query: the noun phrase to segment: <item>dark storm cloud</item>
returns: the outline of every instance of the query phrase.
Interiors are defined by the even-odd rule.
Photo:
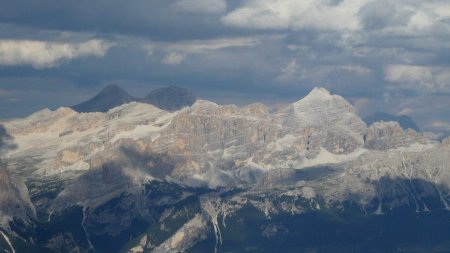
[[[223,35],[229,33],[241,33],[233,29],[221,26],[218,17],[222,14],[219,12],[212,12],[205,11],[202,16],[197,13],[177,11],[174,5],[176,1],[170,0],[136,0],[132,1],[114,0],[99,0],[93,1],[89,0],[71,1],[47,0],[36,1],[20,0],[14,1],[0,0],[0,22],[21,25],[41,29],[99,33],[104,35],[111,34],[119,34],[148,37],[157,40],[197,39]]]

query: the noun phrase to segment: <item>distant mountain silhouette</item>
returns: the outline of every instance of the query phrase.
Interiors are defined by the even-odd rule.
[[[197,98],[191,91],[187,89],[174,86],[166,87],[154,90],[147,96],[140,100],[142,102],[151,104],[155,106],[164,110],[173,111],[180,109],[186,106],[190,106],[195,102]]]
[[[87,101],[71,107],[74,110],[78,112],[106,112],[111,109],[118,106],[135,101],[145,103],[151,104],[163,110],[174,111],[182,108],[186,106],[191,106],[196,100],[195,95],[187,89],[174,86],[165,87],[154,90],[150,94],[143,98],[136,98],[130,95],[123,89],[117,85],[108,85],[97,95]]]
[[[79,104],[72,107],[72,109],[78,112],[107,112],[108,110],[121,105],[135,101],[135,99],[127,93],[127,92],[117,85],[109,85],[103,89],[100,93],[89,100],[85,102]]]
[[[390,114],[388,113],[378,112],[371,115],[367,116],[363,118],[367,125],[371,125],[375,122],[382,121],[388,122],[386,121],[394,121],[399,123],[401,127],[405,130],[409,128],[410,128],[416,131],[416,132],[420,132],[420,129],[412,119],[412,118],[406,115],[398,115],[400,116]]]

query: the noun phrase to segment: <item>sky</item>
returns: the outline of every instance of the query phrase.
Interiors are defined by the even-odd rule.
[[[117,84],[135,96],[144,96],[153,89],[169,85],[181,86],[192,90],[197,96],[223,104],[235,103],[239,105],[261,102],[273,107],[279,107],[300,99],[314,87],[324,87],[350,101],[361,116],[380,111],[389,113],[410,115],[423,130],[444,133],[450,133],[450,0],[189,0],[74,0],[0,0],[0,118],[22,117],[40,109],[74,105],[91,97],[108,84]]]

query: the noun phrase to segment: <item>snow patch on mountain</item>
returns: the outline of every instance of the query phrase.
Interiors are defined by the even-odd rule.
[[[330,164],[337,164],[354,160],[360,156],[361,155],[367,152],[369,150],[362,148],[358,149],[353,152],[349,154],[342,154],[340,155],[334,154],[330,152],[324,148],[321,148],[319,153],[315,158],[311,159],[304,159],[300,166],[301,168]]]

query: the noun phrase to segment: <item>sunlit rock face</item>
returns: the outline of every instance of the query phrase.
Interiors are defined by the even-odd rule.
[[[366,153],[370,150],[415,152],[432,148],[437,145],[423,135],[401,129],[396,122],[376,123],[369,127],[355,114],[352,106],[340,96],[332,95],[325,89],[316,88],[304,98],[276,112],[270,113],[267,107],[261,104],[254,104],[243,107],[232,105],[219,105],[209,101],[197,100],[193,105],[174,112],[165,111],[148,104],[133,102],[116,107],[104,113],[78,113],[68,108],[61,108],[55,111],[43,110],[26,118],[5,122],[5,129],[13,138],[16,147],[4,154],[9,170],[22,176],[30,187],[30,193],[34,198],[34,205],[40,210],[60,211],[75,203],[81,203],[92,208],[102,205],[126,192],[138,193],[145,182],[156,180],[167,180],[189,186],[210,188],[244,186],[250,184],[277,185],[273,172],[282,169],[287,171],[328,164],[344,164],[361,170],[360,174],[366,173],[367,180],[373,177],[374,170],[362,170],[363,165],[350,165],[364,158],[364,162],[379,159]],[[344,197],[348,192],[370,189],[360,177],[354,178],[346,176],[344,182],[339,183],[340,187],[350,186],[338,196]],[[327,196],[328,190],[321,194]]]
[[[419,145],[436,144],[436,141],[427,137],[425,134],[418,133],[411,129],[406,130],[406,131],[402,129],[399,123],[391,121],[392,122],[376,122],[369,127],[365,136],[365,147],[369,149],[386,150],[396,148],[407,147],[415,144]]]
[[[68,108],[61,108],[54,111],[42,110],[26,118],[4,122],[5,130],[11,135],[16,147],[3,155],[10,171],[22,176],[30,187],[31,196],[40,196],[34,201],[37,208],[48,208],[51,199],[41,192],[61,193],[58,198],[80,203],[90,200],[93,206],[107,201],[127,189],[139,190],[139,185],[148,180],[170,180],[191,186],[216,188],[257,183],[271,170],[286,169],[297,169],[324,164],[338,164],[353,161],[370,150],[384,151],[403,148],[407,152],[429,149],[438,145],[425,136],[411,131],[404,131],[397,123],[389,122],[375,123],[369,127],[356,115],[352,106],[343,98],[321,88],[316,88],[304,98],[278,111],[270,113],[267,107],[261,104],[254,104],[243,107],[232,105],[219,105],[209,101],[197,100],[193,105],[174,112],[165,111],[149,104],[133,102],[116,107],[106,112],[80,113]],[[108,195],[89,192],[93,188]],[[59,210],[65,204],[57,201]]]
[[[353,152],[362,147],[364,143],[362,138],[366,130],[366,125],[355,113],[354,109],[346,100],[341,97],[336,95],[332,95],[326,90],[322,88],[315,88],[304,98],[294,103],[276,114],[277,121],[281,123],[292,134],[301,136],[304,140],[307,158],[314,158],[320,152],[320,148],[324,148],[329,152],[336,154],[348,154]]]
[[[45,178],[49,176],[62,177],[69,181],[93,167],[99,167],[107,161],[117,161],[132,160],[131,164],[142,166],[150,172],[160,164],[156,161],[148,161],[146,157],[163,155],[171,159],[169,168],[158,168],[158,176],[163,177],[169,176],[190,184],[208,185],[212,187],[252,182],[265,170],[277,167],[293,168],[302,166],[303,161],[316,158],[323,150],[333,155],[349,154],[358,150],[363,146],[364,123],[355,115],[352,106],[341,97],[334,95],[323,89],[314,89],[308,96],[280,111],[271,114],[263,104],[253,104],[242,108],[232,105],[220,105],[200,99],[191,106],[175,112],[164,111],[151,105],[134,102],[114,108],[105,113],[78,113],[68,108],[61,108],[55,111],[43,110],[23,119],[6,122],[5,126],[14,138],[18,148],[8,154],[8,158],[26,178]],[[134,157],[120,155],[126,149],[134,151]],[[147,160],[144,166],[140,160]]]
[[[371,125],[376,122],[380,122],[382,121],[386,122],[393,121],[400,123],[399,124],[404,130],[411,129],[417,132],[421,132],[419,128],[416,124],[412,119],[412,118],[406,115],[393,115],[388,113],[378,112],[371,115],[366,116],[363,120],[365,121],[367,125]]]
[[[425,137],[412,131],[404,131],[395,123],[376,123],[369,127],[356,115],[352,106],[344,99],[322,88],[316,88],[304,98],[272,114],[263,104],[254,104],[243,107],[232,105],[219,105],[209,101],[197,100],[193,105],[174,112],[165,111],[148,104],[133,102],[116,107],[104,113],[80,113],[68,108],[61,108],[55,111],[43,110],[26,118],[5,122],[5,127],[18,147],[4,155],[13,169],[27,180],[45,181],[50,178],[70,183],[88,170],[101,168],[106,164],[113,163],[122,168],[160,179],[171,178],[190,185],[214,187],[238,185],[256,182],[268,170],[281,168],[296,169],[319,164],[336,163],[353,159],[369,149],[384,150],[418,144],[423,145],[434,144]]]

